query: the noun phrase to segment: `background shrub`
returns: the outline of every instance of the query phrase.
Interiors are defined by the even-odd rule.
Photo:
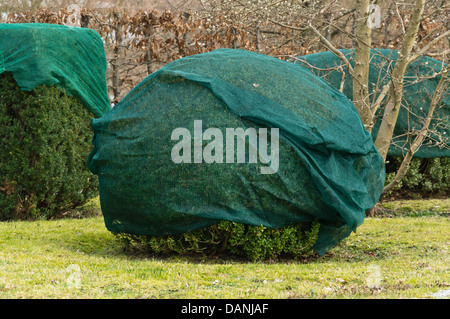
[[[20,90],[11,73],[6,72],[0,75],[0,220],[46,218],[54,216],[83,204],[98,194],[98,178],[88,170],[86,162],[92,143],[92,132],[90,128],[90,121],[93,116],[83,105],[78,98],[67,96],[63,90],[55,86],[39,86],[30,92]]]
[[[263,226],[255,226],[227,221],[223,221],[216,225],[195,231],[174,236],[166,236],[162,237],[126,234],[115,234],[121,241],[125,250],[132,252],[155,254],[207,254],[226,253],[233,256],[240,257],[254,261],[273,259],[283,256],[296,258],[310,254],[313,246],[317,239],[318,230],[320,225],[318,221],[299,224],[277,229],[270,229]]]
[[[437,197],[444,197],[450,195],[450,157],[441,157],[439,158],[415,158],[411,161],[410,166],[405,176],[399,184],[396,190],[392,191],[391,194],[396,194],[402,197],[416,198]],[[386,159],[390,162],[386,166],[386,186],[393,178],[401,163],[402,159],[401,157],[389,157]]]

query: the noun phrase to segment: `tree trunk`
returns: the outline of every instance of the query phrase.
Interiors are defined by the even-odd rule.
[[[371,29],[366,22],[369,15],[367,11],[370,1],[368,0],[357,0],[355,5],[356,25],[355,31],[357,40],[356,42],[355,57],[354,76],[352,77],[353,85],[353,102],[359,113],[366,129],[370,131],[373,126],[372,113],[370,109],[368,85],[369,77],[370,48],[371,42]]]
[[[152,49],[153,33],[153,27],[151,26],[150,25],[149,38],[147,46],[146,57],[147,71],[147,75],[149,75],[153,72],[152,67],[152,56],[153,54]]]
[[[114,97],[114,103],[119,103],[120,88],[121,84],[120,79],[120,59],[122,55],[122,25],[121,21],[122,15],[120,12],[114,12],[113,15],[115,21],[116,21],[117,25],[115,29],[115,42],[113,51],[114,53],[114,57],[112,65],[112,86]]]
[[[424,9],[424,4],[425,0],[416,0],[415,5],[410,24],[403,41],[401,50],[392,73],[391,82],[391,86],[389,92],[388,100],[380,127],[375,143],[375,145],[383,159],[386,159],[387,154],[393,134],[394,128],[396,124],[401,104],[403,93],[403,79],[407,65],[408,65],[411,51],[416,40],[418,30]]]

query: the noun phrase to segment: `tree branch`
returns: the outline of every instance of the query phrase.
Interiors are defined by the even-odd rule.
[[[376,112],[377,112],[380,107],[381,103],[385,97],[388,92],[390,88],[391,83],[387,83],[389,84],[384,85],[381,92],[378,96],[376,100],[371,107],[372,117],[375,117]]]
[[[414,61],[422,55],[427,51],[435,44],[442,39],[447,36],[450,35],[450,30],[448,30],[435,38],[426,45],[411,56],[408,61],[408,64]]]
[[[350,63],[343,53],[336,48],[310,23],[309,27],[319,38],[324,45],[338,57],[340,58],[347,67],[350,75],[354,77],[354,70]]]
[[[375,143],[376,147],[383,159],[386,159],[390,143],[392,139],[393,133],[401,105],[403,94],[403,79],[405,72],[410,60],[409,57],[414,44],[416,40],[420,22],[423,14],[425,4],[425,0],[416,0],[410,24],[405,35],[400,52],[392,74],[388,100],[383,116]]]
[[[305,31],[309,29],[309,27],[303,27],[303,28],[291,26],[277,21],[270,18],[268,18],[268,21],[274,24],[287,28],[294,30],[301,31]]]

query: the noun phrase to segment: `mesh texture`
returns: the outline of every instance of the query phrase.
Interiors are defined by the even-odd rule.
[[[18,24],[0,24],[0,74],[6,71],[11,72],[19,86],[22,90],[30,91],[40,85],[56,85],[65,90],[68,95],[77,96],[88,109],[97,117],[101,116],[111,108],[107,93],[106,76],[106,59],[103,41],[97,32],[91,29],[52,24],[30,23]]]
[[[260,54],[236,49],[220,49],[211,52],[183,58],[169,64],[144,79],[119,103],[101,118],[92,120],[94,150],[89,155],[88,165],[92,172],[99,175],[101,205],[107,227],[111,232],[158,236],[173,235],[191,231],[225,220],[274,228],[311,221],[318,219],[321,225],[315,248],[321,255],[337,244],[363,223],[366,210],[374,206],[378,200],[384,183],[385,171],[384,162],[374,146],[370,133],[366,131],[354,106],[344,95],[303,67]],[[245,146],[245,162],[238,162],[238,138],[230,137],[234,145],[227,141],[229,130],[243,129],[250,136],[241,136]],[[175,152],[177,156],[185,156],[182,162],[173,161],[174,148],[182,142],[184,146]],[[257,150],[257,162],[252,162],[251,149]],[[262,167],[272,167],[271,173],[262,174]],[[177,129],[184,133],[173,138]],[[213,156],[214,161],[207,163],[207,156]],[[278,153],[276,149],[277,132],[273,129],[278,129]],[[258,139],[252,139],[252,132],[256,132]],[[278,154],[278,166],[272,165],[275,161]],[[262,149],[265,140],[268,150]]]

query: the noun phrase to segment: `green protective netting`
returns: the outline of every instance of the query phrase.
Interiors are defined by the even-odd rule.
[[[366,210],[374,206],[378,200],[384,183],[385,167],[353,104],[341,93],[303,67],[263,55],[242,50],[220,49],[211,52],[183,58],[173,62],[145,78],[119,103],[101,118],[92,120],[94,147],[87,162],[91,171],[99,176],[101,206],[107,227],[111,232],[159,236],[180,234],[218,223],[223,220],[275,228],[318,219],[321,225],[315,248],[321,255],[337,244],[363,223]],[[245,150],[244,160],[239,160],[238,150]]]
[[[11,72],[22,90],[30,91],[40,85],[57,85],[65,90],[68,95],[77,96],[88,109],[97,117],[101,116],[111,108],[107,93],[106,78],[106,59],[103,41],[96,31],[91,29],[49,24],[30,23],[28,24],[0,24],[0,74],[6,71]]]
[[[405,155],[415,135],[408,136],[408,132],[418,132],[423,126],[423,121],[427,115],[433,94],[441,77],[433,75],[440,73],[447,65],[440,61],[425,56],[421,56],[407,67],[404,79],[404,88],[402,105],[394,131],[394,136],[387,155],[400,156]],[[435,110],[434,115],[429,127],[431,131],[419,149],[413,156],[421,158],[444,157],[450,156],[450,93],[446,90]],[[298,57],[291,61],[307,68],[339,90],[344,76],[343,92],[351,101],[353,97],[352,88],[352,79],[341,59],[331,52],[327,51]],[[370,103],[374,101],[385,84],[389,83],[391,74],[398,56],[397,51],[386,49],[372,49],[370,57],[369,82]],[[377,135],[381,121],[381,110],[376,114],[377,118],[372,133],[374,140]],[[346,57],[354,67],[355,50],[345,50],[340,50]]]

